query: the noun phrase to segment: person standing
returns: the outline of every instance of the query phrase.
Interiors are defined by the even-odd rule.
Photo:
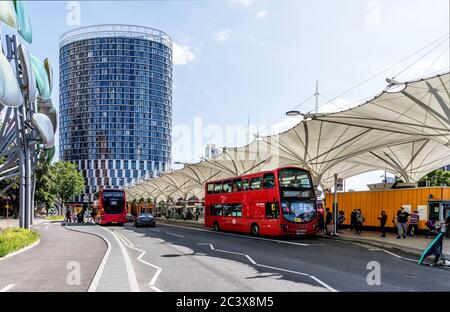
[[[417,209],[409,216],[408,235],[409,236],[415,236],[417,235],[419,219],[420,219]],[[414,228],[414,234],[411,233]]]
[[[357,211],[358,210],[354,209],[351,214],[351,218],[350,227],[351,230],[356,230],[356,217]]]
[[[344,211],[340,210],[342,211],[339,211],[338,221],[337,232],[337,233],[341,233],[340,231],[341,227],[345,220],[346,220]]]
[[[363,223],[364,223],[364,217],[362,213],[361,209],[358,209],[356,213],[356,229],[354,233],[354,234],[358,234],[361,235]]]
[[[378,220],[380,220],[380,228],[382,235],[381,233],[381,237],[386,237],[386,233],[385,228],[387,222],[387,218],[388,218],[384,210],[381,213],[380,217],[378,217]]]
[[[331,234],[331,228],[333,217],[331,212],[329,208],[326,208],[325,226],[326,230],[326,234],[329,235]]]
[[[396,238],[399,239],[400,239],[402,235],[405,240],[407,233],[407,226],[406,226],[408,219],[409,214],[405,211],[403,207],[402,207],[397,214],[397,222],[398,234]]]

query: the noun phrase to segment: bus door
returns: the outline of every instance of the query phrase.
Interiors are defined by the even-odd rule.
[[[269,231],[269,232],[278,230],[279,216],[279,206],[277,196],[277,192],[274,173],[266,173],[263,177],[263,181],[264,205],[263,216],[264,220],[263,224],[264,232]]]

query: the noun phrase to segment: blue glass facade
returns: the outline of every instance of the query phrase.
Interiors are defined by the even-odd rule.
[[[118,25],[102,25],[81,28],[67,33],[61,37],[60,50],[60,159],[77,163],[79,168],[85,179],[86,193],[92,200],[92,195],[98,191],[100,186],[111,188],[118,188],[135,183],[138,179],[158,175],[169,170],[171,159],[172,97],[172,42],[169,36],[157,30],[145,27]]]

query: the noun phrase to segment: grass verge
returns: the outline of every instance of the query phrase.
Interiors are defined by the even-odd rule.
[[[8,254],[19,250],[34,243],[39,239],[39,235],[36,231],[18,228],[7,228],[9,229],[0,230],[0,258]]]
[[[48,216],[44,219],[51,221],[62,221],[64,220],[64,216],[60,215],[55,215],[57,216]]]

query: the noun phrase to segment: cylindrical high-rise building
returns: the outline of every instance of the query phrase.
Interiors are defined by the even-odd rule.
[[[172,39],[162,31],[146,27],[125,25],[99,25],[79,28],[63,34],[60,39],[60,159],[75,162],[85,179],[86,193],[91,201],[100,187],[111,188],[118,188],[135,183],[139,179],[158,175],[169,170],[171,159],[172,98]],[[84,200],[81,195],[78,201]]]

